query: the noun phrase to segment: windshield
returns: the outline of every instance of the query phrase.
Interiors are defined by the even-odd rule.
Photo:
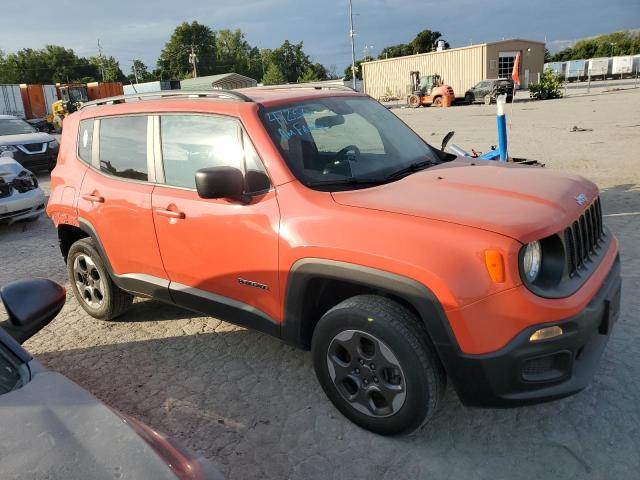
[[[424,162],[439,163],[439,158],[435,151],[386,108],[370,98],[360,97],[329,97],[291,104],[263,110],[262,118],[268,132],[296,177],[308,186],[339,184],[350,184],[341,188],[352,188],[357,182],[382,183],[393,180],[388,177],[402,170]]]
[[[20,119],[0,119],[0,136],[5,135],[12,135],[27,134],[36,132],[36,129],[34,128],[26,122]]]

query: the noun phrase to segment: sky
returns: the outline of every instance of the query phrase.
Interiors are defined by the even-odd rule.
[[[40,48],[49,43],[73,49],[80,57],[97,55],[97,40],[100,39],[104,54],[116,56],[124,73],[129,74],[132,59],[141,58],[152,70],[163,47],[175,27],[183,21],[198,21],[216,30],[225,28],[242,30],[250,44],[263,48],[276,48],[286,39],[295,42],[303,41],[306,53],[315,61],[336,67],[338,74],[351,62],[348,0],[295,1],[285,0],[156,0],[149,2],[110,0],[101,2],[60,0],[54,1],[33,0],[26,2],[0,0],[0,49],[11,53],[22,48]],[[569,46],[578,39],[625,29],[640,28],[640,0],[609,0],[598,5],[594,0],[517,1],[497,0],[455,0],[445,1],[395,0],[353,0],[356,56],[362,58],[365,46],[369,46],[370,55],[377,55],[385,46],[408,42],[421,30],[428,29],[441,32],[444,38],[454,47],[512,38],[546,41],[551,52]]]

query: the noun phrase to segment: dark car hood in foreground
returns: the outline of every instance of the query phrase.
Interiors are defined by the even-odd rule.
[[[176,480],[176,476],[144,440],[140,438],[119,416],[80,387],[60,374],[44,370],[35,362],[31,362],[36,373],[30,382],[20,389],[0,396],[0,476],[3,480],[52,479],[131,479]]]
[[[332,193],[335,201],[344,205],[409,215],[465,225],[499,233],[526,243],[561,231],[587,207],[598,194],[598,189],[593,183],[581,177],[552,171],[545,168],[520,166],[490,161],[460,159],[407,176],[398,181],[372,188]],[[577,199],[583,193],[586,197],[586,203],[580,204]]]

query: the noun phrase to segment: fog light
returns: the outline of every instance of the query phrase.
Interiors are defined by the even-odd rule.
[[[532,342],[544,340],[556,337],[562,335],[563,331],[561,327],[557,326],[551,326],[553,327],[548,327],[540,329],[534,332],[530,337],[529,341]]]

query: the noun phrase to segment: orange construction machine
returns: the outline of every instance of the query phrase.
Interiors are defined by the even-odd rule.
[[[440,74],[421,76],[419,71],[410,71],[411,90],[412,92],[407,98],[407,105],[412,108],[417,108],[421,106],[427,106],[448,107],[452,105],[455,99],[455,95],[452,87],[443,83]]]

